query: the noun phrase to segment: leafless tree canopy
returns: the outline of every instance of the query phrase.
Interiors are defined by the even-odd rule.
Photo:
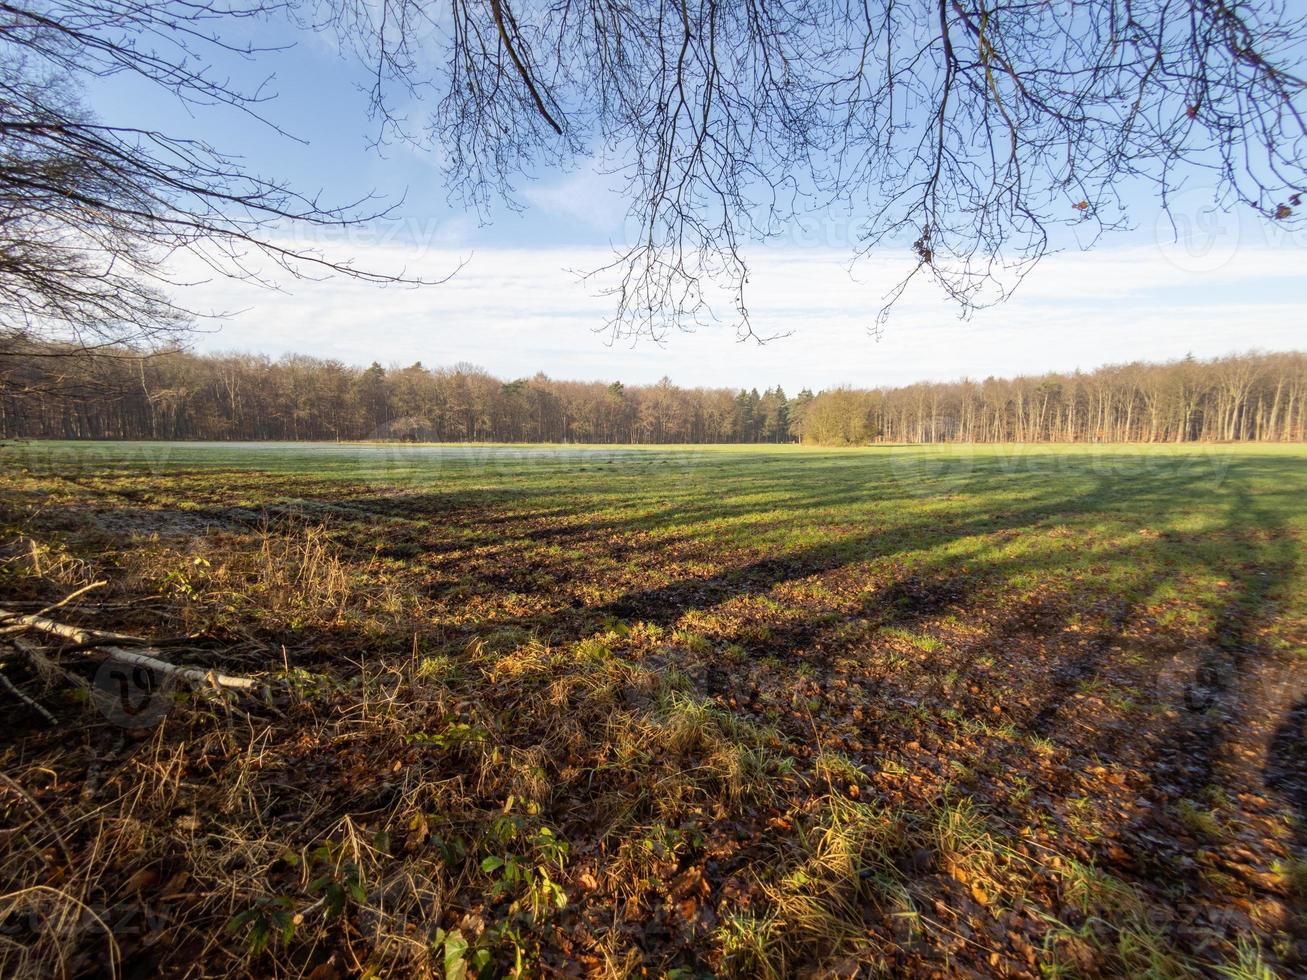
[[[616,334],[654,334],[699,318],[716,286],[733,293],[739,325],[748,332],[746,242],[778,233],[804,208],[844,205],[864,220],[860,251],[890,244],[911,250],[910,276],[928,275],[967,311],[1001,298],[1049,247],[1052,228],[1076,224],[1082,245],[1126,221],[1120,189],[1139,180],[1155,188],[1163,204],[1184,179],[1208,185],[1221,204],[1250,206],[1271,219],[1292,221],[1304,183],[1303,22],[1281,0],[999,0],[739,0],[485,0],[377,0],[325,0],[342,36],[353,39],[375,68],[374,104],[393,132],[439,145],[455,186],[479,205],[540,164],[578,153],[597,156],[624,178],[632,232],[612,265]],[[398,92],[420,95],[432,109],[424,129],[389,113]]]
[[[297,275],[336,271],[384,282],[396,277],[357,270],[347,263],[279,246],[270,233],[285,221],[339,226],[376,216],[365,199],[343,207],[326,206],[281,183],[250,174],[236,160],[209,144],[146,129],[101,124],[78,103],[83,85],[119,73],[132,73],[158,86],[165,95],[198,104],[224,103],[247,112],[261,125],[262,92],[241,90],[203,68],[217,51],[254,57],[259,51],[224,43],[221,31],[235,19],[269,15],[278,9],[264,4],[246,7],[181,0],[69,0],[27,5],[0,3],[0,310],[0,328],[13,346],[17,336],[54,336],[73,341],[72,351],[125,342],[150,345],[173,337],[192,322],[191,312],[171,299],[167,260],[181,249],[198,256],[218,275],[256,277],[252,252]]]
[[[738,0],[447,0],[30,0],[0,3],[0,318],[5,329],[47,332],[52,323],[85,338],[141,338],[178,328],[185,316],[169,299],[161,264],[179,248],[199,252],[218,272],[248,276],[251,248],[299,271],[305,260],[355,270],[278,248],[266,233],[280,221],[342,224],[368,217],[358,205],[336,208],[249,173],[217,148],[156,132],[102,126],[77,106],[78,85],[118,72],[136,73],[177,98],[262,112],[263,92],[239,90],[204,68],[212,54],[274,57],[227,41],[233,21],[289,16],[306,31],[328,31],[368,66],[382,141],[411,140],[437,150],[456,197],[482,210],[549,168],[595,159],[621,182],[630,209],[627,236],[595,282],[613,295],[612,334],[655,336],[714,317],[724,289],[741,332],[749,334],[747,245],[784,232],[799,215],[845,209],[861,226],[857,250],[903,248],[908,274],[888,302],[915,276],[930,277],[966,311],[1002,298],[1069,224],[1081,245],[1128,221],[1123,189],[1153,186],[1163,207],[1185,180],[1211,187],[1216,203],[1254,208],[1269,220],[1296,222],[1304,185],[1303,24],[1284,0],[1050,0],[988,4],[974,0]]]

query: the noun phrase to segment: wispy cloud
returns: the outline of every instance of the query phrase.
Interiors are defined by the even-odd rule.
[[[596,231],[605,235],[619,234],[627,212],[627,204],[616,188],[619,180],[617,176],[603,172],[597,160],[591,159],[575,171],[555,180],[527,184],[520,193],[524,201],[543,214],[580,224],[592,236]]]

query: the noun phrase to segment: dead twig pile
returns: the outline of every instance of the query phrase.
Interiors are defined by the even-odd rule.
[[[230,675],[214,668],[180,665],[169,662],[161,650],[143,638],[121,633],[72,625],[49,618],[44,614],[63,607],[81,595],[106,583],[98,581],[79,589],[36,613],[26,614],[0,608],[0,640],[25,656],[39,674],[48,678],[53,674],[70,676],[59,668],[50,655],[74,653],[104,658],[149,671],[168,682],[185,684],[193,688],[217,691],[250,691],[256,687],[256,681],[246,677]],[[43,706],[0,673],[0,686],[37,713],[51,725],[56,724],[54,716]],[[69,642],[59,650],[51,651],[24,638],[27,632]]]

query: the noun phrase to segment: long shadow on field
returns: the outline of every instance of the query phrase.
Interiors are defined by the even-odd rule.
[[[1258,639],[1259,631],[1292,581],[1298,560],[1297,541],[1266,494],[1256,494],[1242,478],[1230,481],[1223,526],[1166,544],[1158,540],[1103,557],[1105,565],[1135,564],[1147,570],[1171,569],[1149,583],[1149,590],[1197,576],[1230,582],[1231,590],[1216,612],[1209,630],[1171,661],[1164,655],[1134,668],[1111,652],[1121,626],[1127,626],[1133,604],[1123,596],[1102,628],[1070,650],[1067,659],[1050,673],[1051,689],[1043,706],[1017,723],[1022,730],[1041,736],[1055,734],[1087,767],[1106,759],[1146,778],[1135,790],[1152,805],[1135,816],[1126,839],[1142,833],[1143,846],[1136,844],[1134,873],[1154,882],[1165,882],[1172,896],[1206,912],[1212,923],[1231,922],[1228,940],[1239,935],[1238,916],[1227,919],[1229,896],[1204,871],[1203,849],[1227,859],[1227,840],[1206,838],[1209,832],[1177,818],[1185,806],[1206,809],[1216,800],[1257,799],[1267,786],[1277,790],[1297,812],[1300,848],[1307,828],[1307,753],[1303,752],[1307,709],[1300,680],[1289,690],[1275,680],[1286,669]],[[1147,707],[1169,709],[1170,722],[1149,722],[1147,716],[1089,717],[1067,710],[1074,691],[1087,684],[1120,685],[1133,674],[1142,679]],[[1268,811],[1256,804],[1229,802],[1233,814],[1250,813],[1250,819],[1268,819]],[[1270,740],[1266,770],[1260,773],[1246,761]],[[1273,733],[1264,722],[1283,708],[1284,713]],[[1155,648],[1137,646],[1137,634],[1130,641],[1132,654]],[[1201,940],[1201,930],[1182,938],[1184,942]]]
[[[1307,854],[1307,698],[1302,698],[1290,705],[1281,718],[1270,743],[1266,772],[1266,783],[1279,793],[1291,806],[1295,819],[1295,840],[1298,855]],[[1295,919],[1299,941],[1307,937],[1307,924],[1302,913],[1307,909],[1307,896],[1300,887],[1296,891],[1291,889],[1290,900],[1295,903],[1298,914]]]
[[[1193,674],[1181,690],[1161,691],[1182,701],[1171,734],[1162,740],[1153,777],[1156,797],[1164,809],[1153,818],[1165,821],[1165,812],[1186,799],[1210,799],[1209,792],[1224,792],[1234,799],[1249,791],[1259,798],[1267,787],[1277,790],[1297,812],[1299,847],[1303,846],[1307,813],[1307,779],[1302,740],[1307,711],[1277,679],[1283,668],[1259,639],[1259,631],[1290,583],[1298,561],[1295,538],[1271,507],[1242,481],[1234,485],[1224,532],[1245,549],[1207,559],[1208,570],[1228,580],[1234,588],[1228,600],[1219,608],[1204,643],[1198,648]],[[1203,874],[1200,861],[1192,860],[1169,866],[1174,883],[1193,896],[1211,892],[1213,885]],[[1267,747],[1267,764],[1259,773],[1249,761],[1261,746]],[[1302,940],[1304,924],[1292,915],[1288,925]],[[1271,719],[1287,707],[1277,729]],[[1200,832],[1192,857],[1204,842]],[[1233,936],[1243,927],[1233,918]],[[1216,852],[1224,854],[1225,844],[1216,843]]]
[[[1067,495],[1064,484],[1056,480],[1038,488],[1026,484],[1026,498],[1009,504],[1000,513],[944,514],[932,512],[918,520],[886,527],[873,532],[842,536],[831,541],[775,557],[764,557],[705,578],[688,578],[655,588],[632,591],[602,609],[608,615],[642,618],[665,625],[687,611],[708,608],[742,594],[766,592],[777,585],[816,574],[828,573],[850,564],[877,561],[912,552],[930,552],[974,536],[1024,530],[1048,520],[1071,521],[1080,516],[1105,513],[1135,498],[1160,493],[1173,508],[1180,508],[1191,483],[1182,475],[1165,481],[1152,474],[1095,477],[1091,486],[1074,495]],[[1056,558],[1010,563],[980,563],[981,571],[1014,573],[1056,566]],[[923,499],[901,489],[897,500]]]
[[[1159,680],[1158,693],[1183,705],[1182,718],[1169,740],[1174,760],[1198,786],[1210,775],[1225,739],[1226,727],[1236,720],[1228,714],[1239,694],[1257,695],[1258,672],[1269,656],[1255,637],[1275,599],[1285,591],[1298,562],[1294,539],[1276,512],[1261,504],[1243,479],[1230,480],[1230,498],[1223,527],[1172,542],[1185,547],[1182,562],[1170,543],[1139,545],[1101,558],[1105,565],[1131,565],[1151,569],[1171,567],[1171,574],[1148,580],[1149,591],[1201,571],[1230,582],[1235,588],[1217,612],[1207,637],[1191,650],[1192,676],[1185,680],[1173,673]],[[1087,655],[1069,666],[1071,681],[1093,680],[1112,631],[1089,642]],[[1064,698],[1055,695],[1033,720],[1031,729],[1042,734],[1049,729]],[[1121,626],[1127,621],[1134,603],[1126,603],[1112,610],[1111,620]],[[1266,709],[1272,704],[1250,705]]]
[[[1273,736],[1269,750],[1266,776],[1268,784],[1278,791],[1293,807],[1297,824],[1295,830],[1300,853],[1307,853],[1307,697],[1290,705],[1281,718]]]
[[[603,532],[659,532],[765,513],[814,519],[844,511],[947,499],[963,494],[977,498],[996,492],[1046,494],[1050,515],[1063,503],[1067,477],[1094,479],[1100,492],[1085,501],[1090,507],[1112,502],[1114,484],[1135,479],[1176,500],[1210,462],[1198,456],[1163,460],[1175,473],[1154,473],[1136,457],[1015,456],[1013,463],[986,458],[951,471],[891,465],[884,456],[868,455],[864,465],[850,465],[847,459],[830,461],[820,457],[770,466],[760,473],[734,474],[726,464],[703,466],[647,483],[603,476],[523,494],[528,485],[505,479],[488,489],[463,492],[380,486],[372,493],[337,498],[340,505],[380,516],[464,518],[471,527],[490,527],[493,533],[464,539],[468,545],[495,544],[500,525],[518,525],[540,541],[562,544]],[[564,493],[568,503],[533,508],[533,495]],[[606,505],[619,509],[621,513],[595,518]],[[584,517],[586,521],[561,521],[549,527],[549,518]],[[462,497],[456,512],[450,513],[450,497]],[[478,509],[478,500],[490,505]]]
[[[1242,681],[1256,681],[1258,670],[1267,654],[1256,638],[1256,628],[1264,620],[1270,599],[1282,591],[1294,569],[1295,557],[1286,529],[1274,516],[1258,505],[1255,497],[1243,484],[1237,485],[1230,506],[1226,532],[1248,539],[1248,525],[1253,524],[1268,543],[1256,547],[1250,560],[1239,566],[1213,565],[1211,570],[1225,575],[1237,587],[1228,602],[1219,610],[1199,658],[1192,685],[1185,692],[1185,706],[1196,723],[1188,726],[1177,744],[1178,754],[1186,759],[1189,772],[1201,780],[1209,777],[1223,743],[1225,727],[1236,719],[1230,717],[1231,701],[1238,693]]]
[[[1119,509],[1130,499],[1164,498],[1168,506],[1179,504],[1195,479],[1218,473],[1215,461],[1196,456],[1155,459],[1128,455],[1087,457],[1035,455],[948,462],[942,472],[928,459],[898,465],[883,455],[871,454],[851,467],[847,458],[810,457],[734,471],[735,461],[714,461],[645,484],[621,466],[565,486],[533,490],[515,474],[488,473],[492,486],[442,490],[386,484],[332,494],[329,507],[304,498],[304,487],[285,484],[296,495],[269,506],[272,511],[327,523],[361,541],[376,536],[382,526],[394,528],[409,539],[402,547],[420,549],[434,566],[457,563],[468,549],[476,548],[484,569],[495,560],[500,584],[510,585],[517,565],[536,544],[604,550],[623,546],[611,538],[633,535],[631,543],[655,559],[668,548],[702,541],[723,525],[730,546],[747,551],[749,531],[767,532],[770,524],[820,525],[831,520],[833,535],[851,521],[887,521],[875,532],[859,531],[775,560],[781,564],[810,563],[817,572],[847,560],[884,555],[889,540],[897,551],[936,545],[951,519],[957,535],[1017,529],[1039,522]],[[902,524],[900,514],[917,501],[933,506],[933,515]],[[745,577],[765,578],[779,571],[764,564]],[[997,514],[982,510],[994,496],[1005,500]],[[1088,490],[1067,496],[1066,488],[1091,481]],[[554,570],[564,573],[571,558],[559,557]],[[228,508],[212,507],[214,521],[223,520]]]
[[[1280,795],[1293,811],[1297,855],[1307,854],[1307,681],[1299,669],[1288,681],[1266,683],[1261,686],[1272,708],[1283,708],[1270,740],[1264,773],[1265,783]],[[1299,886],[1290,888],[1289,898],[1297,913],[1293,918],[1293,927],[1299,943],[1300,963],[1307,958],[1307,899],[1307,893]],[[1292,565],[1293,556],[1286,552],[1280,557],[1286,569]],[[1283,536],[1278,534],[1273,540],[1283,542]],[[1253,598],[1263,594],[1259,590]]]
[[[630,591],[604,606],[587,610],[591,615],[639,618],[665,625],[691,610],[708,608],[740,595],[766,592],[777,585],[849,566],[947,547],[965,538],[1025,530],[1051,521],[1072,522],[1081,516],[1122,511],[1138,499],[1178,510],[1210,461],[1188,456],[1157,461],[1124,455],[1095,457],[1015,456],[1006,461],[984,458],[952,472],[906,467],[887,475],[885,457],[869,455],[865,473],[844,458],[788,459],[744,476],[731,476],[732,461],[715,462],[685,490],[673,486],[666,502],[645,502],[637,485],[604,490],[605,482],[579,486],[576,500],[536,504],[501,487],[444,491],[346,487],[328,500],[304,499],[305,488],[295,477],[273,482],[277,490],[297,490],[297,496],[263,505],[258,512],[215,504],[187,509],[192,518],[253,528],[268,518],[313,521],[358,547],[381,546],[383,555],[422,557],[425,570],[473,576],[497,587],[538,590],[585,573],[584,562],[565,552],[569,546],[610,560],[657,567],[659,557],[683,549],[696,560],[713,559],[713,523],[751,515],[758,507],[787,516],[800,526],[847,509],[861,521],[886,516],[877,526],[847,534],[833,526],[821,544],[737,564],[713,574]],[[1056,558],[1011,563],[979,563],[994,574],[1055,568]],[[545,623],[526,617],[503,625],[563,627],[552,635],[564,640],[578,638],[589,624]],[[627,511],[595,520],[591,510],[625,499]],[[117,494],[134,503],[147,501],[147,486]],[[920,516],[902,520],[916,500],[924,505]],[[994,495],[1004,500],[998,512],[984,509]],[[537,553],[536,544],[556,546],[563,551]],[[760,505],[752,493],[777,492]],[[237,488],[252,476],[232,473]],[[748,554],[748,546],[734,543],[732,550]]]

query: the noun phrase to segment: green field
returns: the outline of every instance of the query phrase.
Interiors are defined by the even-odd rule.
[[[64,621],[161,639],[174,660],[256,678],[256,692],[221,698],[130,679],[132,712],[105,705],[103,656],[30,635],[38,655],[6,647],[5,676],[58,719],[54,727],[15,698],[7,705],[2,759],[9,786],[1,884],[5,971],[91,973],[111,959],[170,975],[458,975],[836,976],[973,971],[1000,976],[1295,975],[1307,968],[1307,599],[1302,558],[1307,524],[1307,450],[1299,446],[966,446],[851,449],[31,443],[0,446],[1,608],[32,612],[95,580],[108,583],[53,613]]]

